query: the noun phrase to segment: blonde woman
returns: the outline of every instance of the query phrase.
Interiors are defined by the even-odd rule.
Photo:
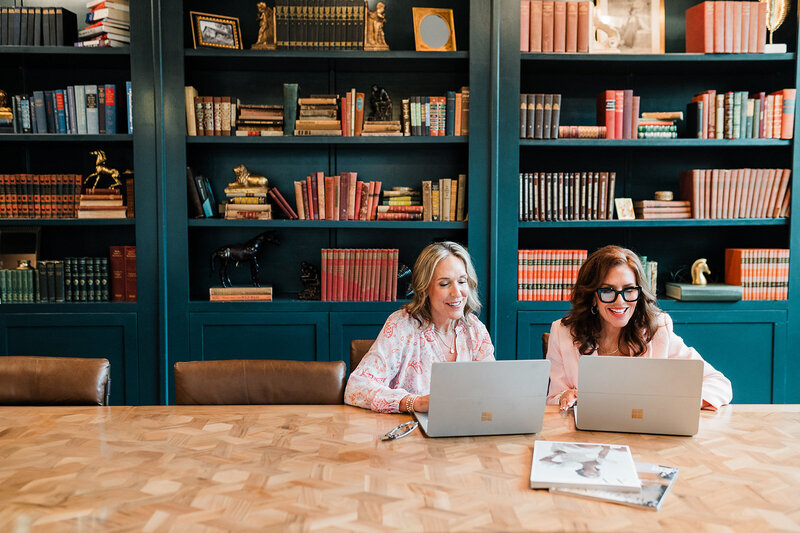
[[[382,412],[428,412],[431,365],[435,362],[458,361],[494,361],[494,348],[486,328],[477,318],[481,306],[478,298],[476,274],[468,253],[459,243],[445,241],[429,245],[420,254],[415,263],[412,276],[413,300],[389,316],[376,340],[357,368],[352,371],[345,392],[345,403]]]

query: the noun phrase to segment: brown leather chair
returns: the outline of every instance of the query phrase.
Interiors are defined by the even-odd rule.
[[[548,349],[549,339],[550,333],[546,332],[542,334],[542,352],[543,358],[546,358]]]
[[[8,356],[0,358],[0,405],[107,405],[110,391],[110,363],[106,358],[45,357],[31,356]]]
[[[350,372],[355,370],[360,362],[369,350],[374,342],[374,339],[370,340],[351,340],[350,347]]]
[[[221,361],[203,361],[179,362],[174,364],[175,392],[175,403],[187,405],[197,404],[202,405],[301,404],[342,404],[346,380],[346,366],[344,361],[327,362],[270,360],[225,360]]]

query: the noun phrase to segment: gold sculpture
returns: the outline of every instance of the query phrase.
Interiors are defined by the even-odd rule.
[[[113,189],[121,187],[122,183],[119,178],[120,174],[118,170],[105,166],[107,160],[105,152],[102,150],[95,150],[89,153],[96,156],[95,172],[89,175],[84,182],[84,184],[88,184],[91,179],[94,178],[94,183],[91,188],[93,192],[97,186],[100,179],[103,175],[108,176],[113,182],[108,188]]]
[[[691,267],[692,285],[700,285],[704,286],[707,285],[707,281],[705,278],[704,274],[711,274],[710,270],[707,264],[707,260],[704,258],[700,258],[695,261]]]
[[[251,49],[268,50],[276,50],[275,27],[275,10],[262,1],[257,3],[259,29],[257,41],[251,47]]]
[[[254,188],[267,190],[268,184],[268,179],[263,176],[251,173],[244,164],[238,164],[233,170],[235,175],[236,181],[228,184],[228,188],[233,189]]]
[[[766,26],[770,33],[769,40],[769,45],[773,45],[773,32],[777,30],[783,23],[790,7],[789,0],[759,0],[766,4],[767,14],[767,19]]]
[[[6,92],[0,89],[0,118],[13,119],[13,115],[11,107],[8,104],[8,96]]]
[[[385,2],[379,1],[376,6],[376,11],[370,11],[369,6],[365,4],[366,17],[365,18],[365,37],[364,50],[371,51],[388,51],[389,47],[385,39],[383,28],[386,21],[385,12]]]

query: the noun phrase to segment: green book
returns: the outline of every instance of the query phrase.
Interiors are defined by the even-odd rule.
[[[668,297],[683,301],[738,301],[742,299],[743,292],[742,287],[738,285],[718,284],[696,285],[688,283],[676,283],[668,282],[666,285],[666,294]]]

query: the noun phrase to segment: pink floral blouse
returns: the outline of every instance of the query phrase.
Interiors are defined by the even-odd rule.
[[[422,395],[429,394],[432,362],[446,362],[446,350],[437,339],[431,323],[420,327],[417,321],[403,308],[389,316],[376,340],[356,369],[352,371],[345,390],[344,401],[348,404],[387,413],[399,412],[399,403],[407,394]],[[469,315],[469,327],[459,320],[455,328],[457,353],[456,361],[494,361],[494,348],[485,326],[473,315]]]

